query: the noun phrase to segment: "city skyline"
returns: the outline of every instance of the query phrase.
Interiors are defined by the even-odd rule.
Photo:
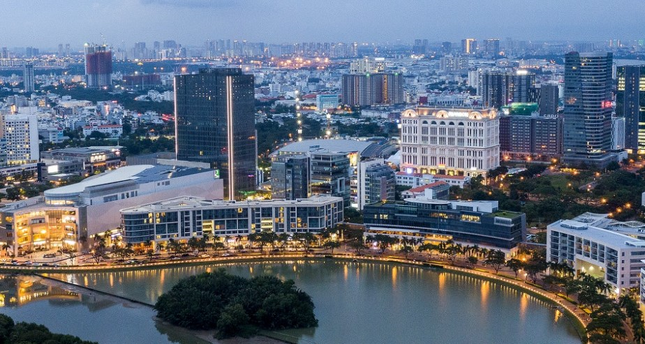
[[[521,4],[508,0],[489,1],[485,7],[474,6],[465,0],[458,0],[450,2],[405,0],[395,3],[385,2],[375,6],[364,0],[347,3],[337,0],[320,3],[301,3],[290,0],[271,3],[257,0],[238,2],[227,0],[190,0],[184,1],[162,0],[112,0],[88,2],[80,0],[60,1],[22,1],[10,0],[3,4],[3,10],[10,15],[5,18],[5,27],[10,28],[1,45],[10,47],[33,46],[52,48],[61,43],[107,43],[117,47],[124,43],[129,46],[135,42],[174,39],[189,46],[202,45],[207,39],[234,38],[274,43],[308,41],[409,42],[416,38],[457,41],[466,37],[504,39],[508,37],[527,40],[572,40],[645,39],[640,29],[639,13],[645,13],[645,2],[634,0],[623,0],[619,6],[625,11],[608,11],[604,0],[588,0],[582,9],[577,3],[561,3],[555,0],[545,0],[538,6],[534,3],[525,2]],[[507,33],[522,33],[514,37]]]

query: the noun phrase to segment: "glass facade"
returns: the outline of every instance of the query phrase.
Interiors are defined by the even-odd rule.
[[[612,53],[593,53],[583,54],[576,52],[572,52],[565,55],[564,123],[564,158],[566,163],[579,164],[583,163],[604,166],[611,161],[609,153],[611,145],[612,83]]]
[[[635,150],[645,150],[645,66],[619,66],[617,70],[618,83],[616,101],[616,112],[617,116],[625,118],[625,148]]]
[[[201,69],[198,74],[180,75],[175,77],[176,152],[179,160],[206,162],[219,172],[224,182],[224,196],[229,199],[244,199],[244,192],[255,191],[256,181],[256,145],[254,107],[254,76],[243,74],[239,68],[223,68],[221,69]]]

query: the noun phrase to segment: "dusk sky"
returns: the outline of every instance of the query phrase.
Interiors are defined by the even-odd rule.
[[[534,40],[570,40],[645,39],[645,0],[639,0],[530,0],[494,0],[484,1],[462,0],[398,0],[394,1],[350,0],[300,1],[290,0],[60,0],[2,0],[3,18],[0,45],[10,47],[33,46],[43,48],[54,48],[60,43],[70,43],[77,48],[85,42],[102,43],[101,33],[109,44],[120,47],[123,41],[129,49],[137,41],[148,42],[171,39],[188,46],[201,45],[208,39],[245,39],[252,42],[263,41],[268,43],[326,41],[390,42],[400,40],[409,44],[416,38],[426,38],[432,41],[448,40],[456,42],[465,37]]]

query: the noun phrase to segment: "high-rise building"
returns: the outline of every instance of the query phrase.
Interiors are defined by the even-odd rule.
[[[383,158],[370,161],[364,161],[359,163],[358,194],[358,206],[359,210],[363,210],[364,206],[370,204],[385,201],[395,201],[395,191],[396,183],[394,170],[385,164]]]
[[[34,92],[35,88],[35,80],[34,65],[31,63],[25,63],[23,71],[24,92],[28,93],[30,92]]]
[[[537,104],[520,104],[516,103],[509,107],[509,114],[500,116],[500,147],[503,160],[538,160],[547,161],[553,158],[559,158],[562,154],[562,140],[563,122],[562,117],[554,114],[546,115],[539,114]]]
[[[483,106],[488,107],[499,108],[514,102],[525,103],[532,101],[532,91],[535,86],[535,74],[523,70],[519,70],[515,72],[497,71],[484,71],[481,77],[481,91]]]
[[[349,206],[350,196],[350,179],[349,175],[350,161],[346,154],[340,153],[334,153],[318,152],[310,154],[311,164],[311,191],[312,195],[329,195],[343,198],[345,206]]]
[[[542,115],[548,115],[557,114],[559,103],[559,86],[556,84],[542,84],[540,88],[539,107],[539,113]]]
[[[310,196],[310,160],[308,156],[304,155],[278,155],[273,158],[271,166],[271,190],[273,199],[283,199],[292,200],[306,198]]]
[[[605,166],[616,157],[608,151],[611,149],[612,80],[612,53],[587,53],[569,52],[565,57],[564,122],[564,161],[571,164],[591,164],[597,166]]]
[[[38,125],[37,115],[12,114],[4,116],[4,138],[6,142],[7,165],[21,165],[27,163],[35,162],[39,160],[39,148]]]
[[[403,81],[403,76],[398,73],[380,73],[368,74],[347,74],[342,76],[342,97],[343,103],[352,106],[368,106],[376,104],[399,104],[404,102]]]
[[[612,132],[611,149],[614,151],[625,150],[625,126],[626,122],[624,117],[612,117]]]
[[[476,39],[472,38],[465,38],[467,39],[462,39],[461,44],[462,42],[462,53],[464,54],[471,55],[476,53],[477,49],[477,43]]]
[[[455,175],[463,175],[473,177],[484,175],[490,170],[498,167],[500,158],[499,127],[499,118],[495,109],[465,109],[453,108],[447,109],[423,107],[403,111],[401,115],[401,170],[410,173],[421,173]]]
[[[91,45],[85,44],[85,67],[86,83],[88,88],[96,88],[111,87],[112,81],[112,52],[104,45]]]
[[[224,181],[224,196],[228,199],[243,199],[246,193],[254,191],[256,183],[256,135],[254,127],[254,75],[243,74],[240,68],[218,68],[216,69],[200,69],[198,74],[177,75],[174,80],[175,106],[175,133],[177,158],[181,160],[196,161],[210,163],[213,168],[217,170]]]
[[[486,39],[484,42],[484,52],[487,56],[492,57],[498,56],[500,53],[500,43],[499,39]]]
[[[618,83],[616,101],[616,112],[617,116],[625,118],[625,148],[635,151],[645,150],[645,66],[621,66],[617,67],[617,75]]]
[[[445,41],[447,42],[442,42],[441,48],[442,46],[442,52],[445,54],[450,54],[452,51],[452,44],[453,43]]]

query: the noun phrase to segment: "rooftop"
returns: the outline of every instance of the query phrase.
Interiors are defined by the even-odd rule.
[[[348,153],[357,152],[361,154],[371,145],[375,143],[372,142],[342,139],[313,139],[311,140],[305,140],[297,142],[294,142],[277,150],[274,154],[300,153],[315,152]]]
[[[120,211],[123,213],[135,213],[145,211],[154,211],[175,209],[179,207],[193,208],[218,206],[223,207],[237,208],[241,206],[256,206],[260,205],[264,206],[281,205],[281,206],[288,205],[322,203],[333,201],[342,201],[342,197],[336,197],[316,195],[308,198],[292,200],[276,199],[268,200],[236,201],[214,200],[209,200],[199,197],[187,196],[183,196],[123,209]]]
[[[432,183],[420,186],[406,190],[409,192],[415,193],[419,193],[424,191],[427,189],[437,187],[437,186],[448,185],[446,182],[441,181],[437,181]]]
[[[645,247],[645,241],[635,239],[627,235],[606,229],[594,226],[594,225],[578,221],[574,219],[575,220],[560,220],[548,225],[549,229],[554,228],[559,231],[565,232],[568,234],[579,236],[608,245],[615,247],[629,248],[634,247]]]
[[[204,169],[194,168],[177,168],[172,166],[160,165],[156,166],[150,165],[135,165],[133,166],[127,166],[88,178],[78,183],[48,190],[44,193],[46,197],[61,197],[78,195],[88,188],[98,186],[113,184],[126,181],[135,181],[138,183],[146,183],[189,175],[204,172]]]

